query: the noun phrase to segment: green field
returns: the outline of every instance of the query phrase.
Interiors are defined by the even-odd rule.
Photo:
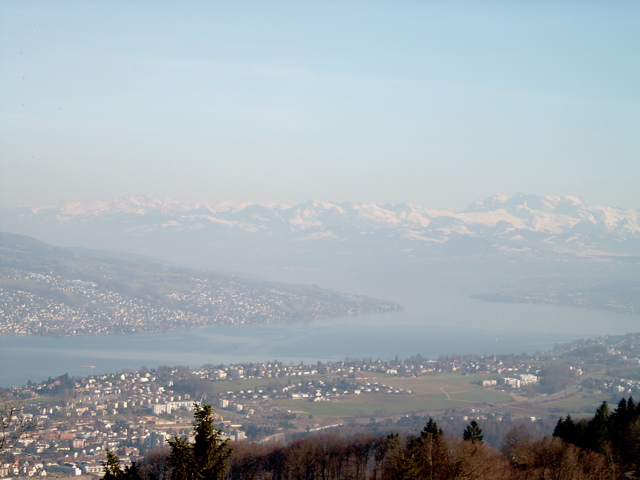
[[[450,393],[451,398],[459,401],[477,403],[481,402],[486,403],[499,403],[509,401],[512,399],[507,395],[499,391],[488,389],[476,390],[458,393]]]
[[[472,391],[450,395],[451,401],[443,394],[386,395],[380,394],[343,397],[338,399],[320,402],[310,402],[306,400],[278,400],[276,403],[283,408],[296,412],[305,412],[316,417],[344,417],[407,414],[414,412],[422,412],[432,410],[439,410],[471,405],[475,403],[496,403],[506,401],[510,398],[500,392],[478,389]]]
[[[316,402],[301,399],[297,400],[287,399],[276,400],[276,404],[285,409],[318,417],[365,417],[383,415],[406,414],[489,403],[494,404],[513,401],[510,396],[498,390],[483,388],[477,383],[484,379],[493,379],[496,375],[465,375],[450,373],[451,374],[429,375],[409,378],[380,374],[373,378],[357,381],[357,383],[374,382],[411,391],[411,394],[364,393],[360,395],[351,395],[332,398],[328,401]],[[274,386],[280,386],[314,380],[331,380],[325,375],[309,375],[308,376],[276,379],[237,380],[216,382],[215,391],[266,390]]]
[[[26,400],[25,403],[36,405],[42,404],[47,405],[47,404],[56,402],[60,401],[61,397],[55,396],[48,396],[42,395],[37,397]]]
[[[608,399],[610,395],[604,394],[599,395],[578,396],[538,405],[536,407],[547,412],[556,414],[562,416],[569,414],[574,418],[587,415],[592,416],[594,412],[602,402]]]
[[[294,412],[304,412],[319,418],[324,417],[363,417],[381,415],[389,415],[425,411],[431,409],[441,409],[450,407],[454,402],[450,402],[445,399],[427,395],[405,396],[379,395],[368,395],[359,397],[357,401],[345,401],[335,400],[319,402],[312,402],[301,400],[279,400],[277,404]]]

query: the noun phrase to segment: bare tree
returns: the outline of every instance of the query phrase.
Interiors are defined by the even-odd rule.
[[[0,390],[0,452],[14,445],[26,434],[35,428],[35,422],[32,415],[25,413],[24,408],[24,404],[22,400],[12,398],[7,390]]]

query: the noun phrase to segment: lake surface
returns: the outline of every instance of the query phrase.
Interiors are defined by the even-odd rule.
[[[147,334],[67,337],[0,336],[0,386],[23,385],[29,380],[40,381],[66,373],[73,375],[89,375],[89,365],[95,365],[93,373],[119,372],[125,369],[137,370],[142,366],[179,365],[198,367],[206,363],[220,364],[276,360],[295,363],[364,358],[382,359],[405,358],[418,353],[429,358],[471,352],[481,354],[520,353],[551,349],[555,344],[588,337],[639,331],[640,316],[611,313],[606,311],[542,305],[490,303],[472,299],[465,295],[425,291],[407,292],[393,296],[406,307],[402,312],[263,326],[224,326]]]

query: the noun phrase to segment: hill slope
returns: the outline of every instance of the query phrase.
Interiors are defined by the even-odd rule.
[[[45,334],[65,335],[145,332],[219,324],[241,324],[266,323],[361,314],[400,309],[398,305],[361,296],[343,294],[311,286],[299,286],[253,281],[191,269],[179,268],[131,255],[76,249],[58,248],[25,236],[2,233],[0,239],[0,334]]]
[[[258,272],[267,277],[287,281],[329,285],[338,289],[370,292],[384,296],[422,288],[443,288],[463,295],[474,294],[483,299],[553,303],[612,308],[636,313],[638,304],[632,301],[640,283],[640,212],[613,207],[589,205],[572,196],[496,195],[470,204],[464,212],[445,212],[410,204],[336,203],[311,201],[296,205],[227,202],[216,205],[192,204],[155,197],[125,197],[109,202],[68,202],[53,206],[0,210],[0,223],[7,230],[40,238],[59,245],[116,250],[149,255],[176,263],[253,275]],[[620,293],[608,298],[613,285]]]

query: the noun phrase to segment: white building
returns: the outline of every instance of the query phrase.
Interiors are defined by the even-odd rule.
[[[522,374],[518,376],[521,382],[521,385],[527,385],[534,384],[538,383],[538,377],[534,375],[530,374]]]
[[[509,386],[513,388],[520,388],[521,386],[521,381],[522,380],[514,378],[507,377],[503,378],[503,383],[504,381],[505,385]]]

